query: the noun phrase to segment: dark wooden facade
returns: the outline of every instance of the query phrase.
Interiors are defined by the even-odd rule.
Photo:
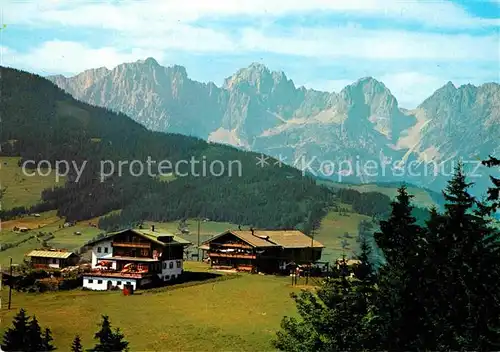
[[[137,234],[130,230],[119,234],[113,237],[112,243],[113,251],[113,257],[123,257],[146,258],[154,259],[162,261],[166,260],[183,259],[183,246],[173,242],[173,238],[169,236],[158,237],[157,239],[164,244],[160,244],[153,240]],[[171,241],[173,245],[168,245]]]
[[[224,234],[206,242],[207,249],[207,255],[210,259],[210,263],[213,268],[222,269],[235,269],[241,271],[256,272],[277,273],[283,271],[285,266],[290,263],[299,264],[303,264],[318,261],[321,257],[322,248],[313,248],[309,247],[299,248],[287,248],[271,242],[265,243],[253,244],[246,240],[237,236],[230,232]],[[266,241],[259,239],[259,242],[266,242]]]
[[[31,265],[35,268],[54,268],[52,269],[60,268],[64,268],[69,266],[73,266],[78,264],[79,258],[77,255],[73,255],[68,258],[60,258],[56,257],[52,258],[48,257],[40,257],[32,256],[30,259]]]

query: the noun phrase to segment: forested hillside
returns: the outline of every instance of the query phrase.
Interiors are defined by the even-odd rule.
[[[66,185],[43,191],[42,203],[30,210],[40,211],[57,208],[59,215],[71,220],[81,220],[103,215],[113,210],[122,210],[119,214],[106,218],[102,225],[108,229],[125,226],[142,220],[165,221],[187,217],[203,216],[215,221],[224,221],[266,228],[301,228],[307,232],[313,223],[319,221],[325,210],[333,202],[332,191],[320,186],[311,178],[302,176],[298,170],[285,166],[275,165],[275,159],[269,159],[267,166],[256,166],[258,154],[238,150],[230,147],[207,143],[199,139],[173,134],[153,133],[124,115],[77,101],[49,81],[39,76],[8,68],[1,68],[2,102],[1,108],[2,124],[0,139],[3,155],[21,156],[22,160],[48,160],[54,168],[58,160],[65,160],[79,166],[87,162],[81,177],[71,166]],[[114,174],[101,180],[101,161],[108,160],[113,162],[139,160],[145,163],[148,157],[157,161],[168,160],[172,165],[181,160],[203,160],[208,164],[219,159],[225,166],[236,160],[241,163],[241,175],[228,168],[219,176],[208,174],[196,177],[193,173],[167,181],[146,174],[136,177],[131,175],[127,166],[121,176]],[[182,173],[190,171],[187,164],[178,169]]]

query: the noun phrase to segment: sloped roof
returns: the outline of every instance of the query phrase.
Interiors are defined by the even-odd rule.
[[[297,230],[260,230],[248,231],[236,230],[238,231],[228,230],[202,243],[207,244],[224,235],[230,233],[241,239],[254,247],[277,247],[277,246],[285,248],[310,248],[312,242],[314,248],[324,248],[324,246],[319,242],[315,240],[312,241],[310,237]]]
[[[273,247],[277,246],[277,245],[264,239],[259,238],[259,237],[252,235],[251,231],[236,231],[228,230],[211,238],[202,243],[203,245],[211,242],[227,234],[232,234],[247,243],[253,247]]]
[[[143,229],[126,229],[120,231],[109,233],[104,237],[89,242],[88,245],[93,244],[107,240],[117,235],[125,232],[130,231],[136,234],[154,242],[163,246],[176,245],[189,245],[192,243],[180,237],[170,233],[154,231]],[[159,240],[158,237],[171,237],[173,241],[167,243]]]
[[[237,230],[239,231],[228,231],[228,232],[233,234],[238,237],[252,245],[256,247],[273,247],[277,245],[265,239],[260,237],[257,235],[258,231],[254,231],[253,235],[251,231],[243,231]]]
[[[32,257],[38,257],[53,258],[66,259],[73,255],[76,255],[72,252],[60,251],[39,250],[38,250],[34,250],[30,252],[25,256]]]
[[[191,242],[180,237],[176,235],[170,233],[154,231],[142,229],[132,229],[133,232],[144,236],[154,241],[156,241],[160,243],[161,244],[166,244],[163,242],[158,240],[158,237],[170,237],[172,238],[172,242],[176,242],[180,244],[184,244],[187,245],[191,244]]]
[[[259,230],[254,233],[259,236],[267,236],[272,242],[285,248],[306,248],[310,247],[319,248],[324,248],[324,245],[301,232],[302,231],[295,230],[261,231]]]

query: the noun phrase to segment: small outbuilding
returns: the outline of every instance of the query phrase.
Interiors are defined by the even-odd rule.
[[[34,250],[28,253],[26,256],[29,257],[33,267],[38,268],[50,268],[59,269],[67,267],[76,265],[79,261],[79,256],[72,252],[61,250],[52,249],[54,250]]]

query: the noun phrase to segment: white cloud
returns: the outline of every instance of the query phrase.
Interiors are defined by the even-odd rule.
[[[450,34],[431,32],[413,32],[402,29],[400,21],[415,21],[429,26],[465,28],[498,25],[498,20],[484,19],[472,17],[460,7],[448,1],[419,2],[415,1],[375,0],[211,0],[196,0],[182,1],[174,0],[152,1],[89,2],[81,0],[66,1],[9,3],[5,8],[5,23],[17,25],[26,25],[32,28],[67,28],[70,34],[72,29],[91,28],[99,31],[98,38],[111,43],[119,50],[134,47],[148,52],[175,50],[194,52],[240,53],[251,52],[262,52],[309,57],[317,59],[350,58],[402,60],[476,60],[496,61],[500,60],[498,32],[488,35]],[[209,17],[235,17],[250,15],[259,18],[284,16],[291,13],[304,13],[313,11],[340,13],[346,12],[355,17],[371,16],[391,25],[393,29],[367,29],[355,26],[340,27],[335,23],[323,28],[304,27],[283,29],[272,24],[264,28],[239,26],[230,31],[220,27],[216,29],[202,26],[194,21]]]
[[[397,99],[400,106],[406,108],[412,109],[421,103],[435,91],[447,83],[450,79],[440,77],[422,73],[409,71],[411,72],[401,72],[383,75],[379,78],[386,86]]]
[[[417,62],[434,66],[438,62],[443,66],[467,63],[472,76],[481,64],[497,65],[500,58],[500,45],[497,28],[499,20],[473,17],[457,5],[448,1],[336,0],[187,0],[90,2],[86,0],[11,2],[3,6],[5,22],[14,29],[20,26],[47,31],[65,29],[69,39],[74,31],[91,28],[103,45],[96,45],[91,35],[83,42],[52,40],[37,44],[26,50],[16,46],[17,51],[2,48],[3,60],[6,64],[45,74],[62,73],[77,73],[86,69],[104,66],[112,68],[121,63],[134,61],[152,56],[161,61],[174,52],[233,54],[246,57],[253,61],[259,53],[276,54],[284,60],[294,60],[295,56],[305,58],[311,66],[335,61],[350,66],[351,71],[364,74],[347,74],[328,80],[314,75],[306,86],[321,90],[338,91],[361,76],[381,74],[380,64],[392,63],[389,72],[378,77],[388,86],[404,107],[413,107],[449,79],[460,83],[460,74],[448,68],[437,74],[426,69],[424,74],[408,67],[408,63]],[[278,27],[272,20],[294,14],[316,14],[346,14],[344,18],[355,24],[340,27],[334,22],[324,27]],[[266,27],[237,25],[228,30],[222,26],[212,27],[202,20],[239,19],[243,16],[250,16],[259,23],[267,22]],[[372,70],[355,70],[350,63],[356,60],[374,62]],[[384,29],[363,29],[364,20],[375,20],[385,25]],[[421,32],[404,30],[406,24],[420,24]],[[484,29],[492,30],[487,34],[467,34],[468,29]],[[448,31],[428,31],[432,28],[444,29]],[[286,73],[294,79],[294,72]]]
[[[304,28],[285,35],[268,34],[252,29],[245,30],[242,41],[243,49],[309,57],[321,57],[332,58],[343,57],[347,58],[388,59],[449,60],[480,60],[499,61],[499,37],[495,35],[485,36],[476,36],[461,34],[444,34],[381,30],[369,30],[349,27],[332,29],[312,29]]]
[[[151,53],[150,51],[146,52],[141,49],[132,49],[126,52],[120,52],[111,47],[93,48],[88,47],[80,43],[67,41],[60,41],[56,40],[47,42],[27,53],[21,53],[5,48],[3,59],[5,64],[13,67],[28,68],[44,75],[59,73],[71,74],[75,74],[90,68],[105,67],[111,69],[122,63],[136,61],[144,58],[148,56],[154,56],[161,60],[163,56],[162,52]]]
[[[498,19],[488,19],[471,16],[461,7],[449,1],[360,0],[251,0],[196,0],[180,1],[176,0],[130,1],[91,3],[80,0],[58,1],[36,3],[11,3],[5,7],[7,23],[29,23],[33,25],[57,24],[70,26],[108,28],[124,30],[143,31],[145,25],[151,28],[162,27],[167,23],[190,22],[209,17],[233,17],[245,15],[263,17],[277,17],[299,13],[324,12],[347,14],[356,17],[376,17],[391,20],[416,22],[430,27],[467,28],[499,25]]]

